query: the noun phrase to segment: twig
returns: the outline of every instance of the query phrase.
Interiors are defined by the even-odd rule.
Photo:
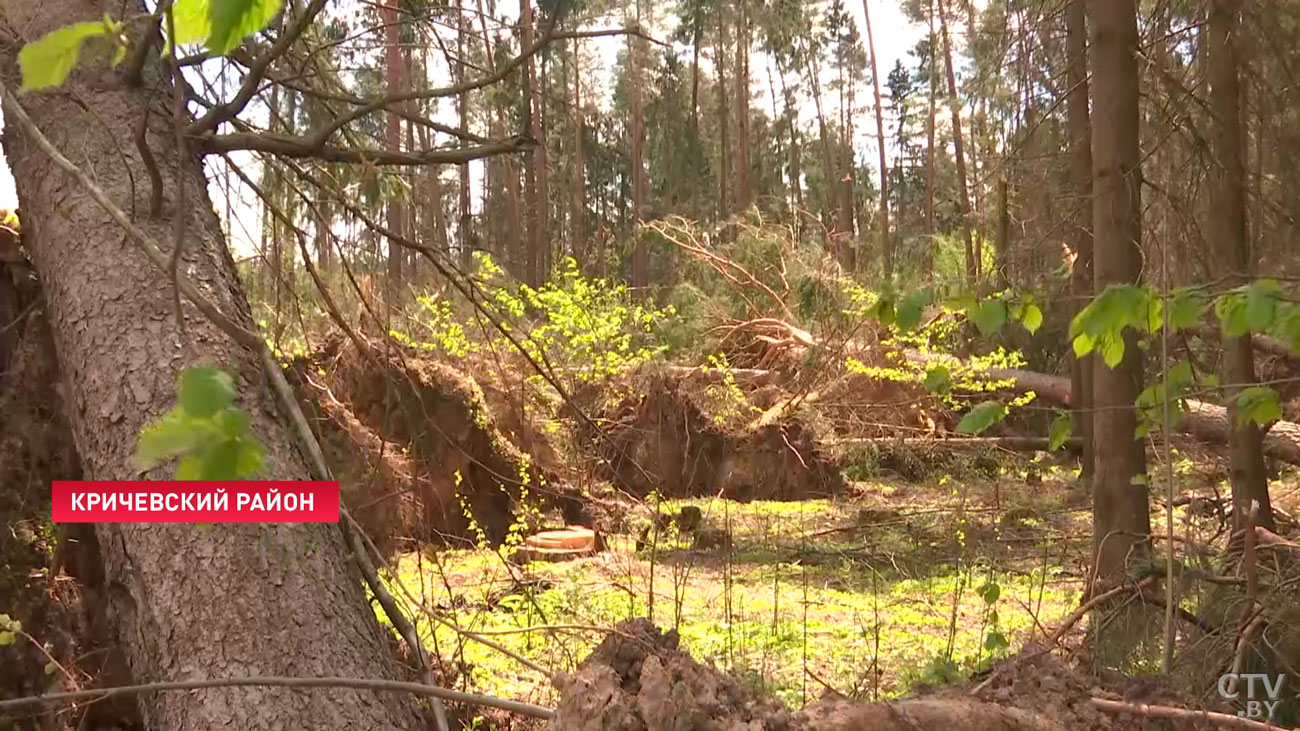
[[[150,105],[145,105],[145,110],[142,120],[135,137],[135,145],[150,179],[151,187],[149,212],[151,216],[158,216],[161,211],[163,199],[163,184],[158,166],[147,141],[147,130],[151,109]]]
[[[173,284],[174,304],[178,333],[183,341],[185,332],[179,285],[179,265],[186,229],[187,216],[185,179],[186,141],[183,122],[185,113],[184,86],[176,53],[174,9],[169,7],[165,15],[168,33],[172,41],[170,65],[173,89],[173,120],[176,150],[175,199],[173,226],[173,245],[170,262],[170,274]],[[142,130],[141,138],[145,137]]]
[[[168,691],[179,691],[231,687],[251,687],[342,688],[403,692],[456,702],[501,709],[525,716],[547,720],[554,719],[555,711],[542,706],[485,695],[458,691],[411,682],[359,678],[333,677],[250,676],[234,678],[163,682],[47,694],[0,701],[0,711],[28,705],[66,701],[99,700],[116,696]]]
[[[1285,731],[1285,727],[1206,710],[1199,711],[1190,709],[1125,702],[1102,698],[1094,697],[1090,700],[1093,705],[1101,710],[1113,713],[1123,713],[1150,718],[1162,718],[1187,721],[1207,721],[1219,726],[1254,731]]]

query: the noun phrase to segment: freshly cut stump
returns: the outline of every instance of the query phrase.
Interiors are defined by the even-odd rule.
[[[581,526],[569,526],[564,529],[540,532],[526,538],[518,556],[519,560],[542,560],[557,561],[591,555],[598,551],[598,542],[595,530]]]

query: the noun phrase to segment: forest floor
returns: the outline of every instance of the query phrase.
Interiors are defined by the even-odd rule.
[[[673,515],[685,505],[700,507],[705,522],[688,535],[669,527],[655,546],[636,545],[640,529],[650,525],[652,507],[629,521],[627,534],[609,536],[605,552],[571,561],[512,564],[509,549],[443,549],[401,554],[398,564],[402,582],[459,625],[555,670],[572,671],[622,619],[650,616],[661,628],[677,630],[683,648],[699,661],[724,671],[752,690],[769,693],[796,709],[829,693],[868,700],[896,698],[931,686],[962,681],[1046,634],[1079,605],[1091,542],[1089,504],[1070,467],[1046,466],[1040,471],[1022,458],[1002,465],[998,477],[934,477],[914,483],[894,477],[852,482],[842,498],[787,502],[696,499],[662,501],[659,512]],[[550,705],[558,700],[550,682],[495,650],[463,638],[450,628],[423,626],[426,643],[455,668],[458,685],[483,692]],[[1189,498],[1212,494],[1222,469],[1213,461],[1194,464],[1184,457],[1175,465],[1181,494]],[[1190,501],[1175,511],[1182,532],[1213,530],[1214,516],[1197,516]],[[1300,484],[1291,473],[1274,489],[1280,507],[1291,512],[1300,506]],[[1154,527],[1163,528],[1162,515],[1153,514]]]

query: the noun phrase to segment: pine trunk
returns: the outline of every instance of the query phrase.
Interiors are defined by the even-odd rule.
[[[1208,172],[1213,189],[1212,239],[1216,265],[1212,276],[1226,288],[1239,287],[1249,282],[1253,270],[1247,233],[1244,152],[1241,111],[1238,42],[1240,5],[1232,0],[1210,0],[1208,28],[1212,61],[1211,66],[1209,100],[1215,118],[1212,125],[1211,146],[1214,160]],[[1256,381],[1251,334],[1242,336],[1223,338],[1223,354],[1220,366],[1223,389],[1232,426],[1230,437],[1231,485],[1236,527],[1242,529],[1252,502],[1259,504],[1257,525],[1275,529],[1269,496],[1260,429],[1254,422],[1238,424],[1236,398],[1245,386]]]
[[[1139,284],[1142,271],[1139,127],[1136,0],[1090,0],[1090,10],[1094,123],[1092,136],[1094,173],[1093,180],[1094,288],[1098,292],[1113,284]],[[1150,526],[1144,445],[1135,436],[1137,421],[1135,402],[1143,386],[1143,353],[1130,329],[1122,362],[1112,370],[1100,359],[1094,359],[1094,437],[1096,449],[1093,491],[1094,542],[1097,577],[1105,579],[1121,578],[1130,562],[1148,555]]]
[[[945,71],[952,122],[952,127],[958,182],[959,209],[961,213],[965,252],[966,284],[973,289],[979,273],[979,268],[972,233],[972,215],[967,183],[967,172],[964,152],[959,99],[955,78],[950,40],[944,0],[939,0],[938,7],[944,53]]]
[[[894,254],[890,235],[888,168],[886,158],[886,140],[884,131],[883,114],[878,76],[878,68],[868,1],[863,0],[863,5],[872,76],[878,144],[879,161],[881,237],[883,272],[886,279],[893,278]]]
[[[1071,156],[1071,187],[1075,202],[1073,226],[1069,229],[1073,243],[1074,262],[1071,270],[1070,290],[1073,300],[1071,310],[1072,315],[1082,309],[1093,294],[1093,238],[1091,224],[1092,169],[1091,130],[1087,60],[1087,38],[1085,0],[1071,0],[1066,9],[1068,69],[1067,82],[1069,86],[1066,113]],[[1082,438],[1081,477],[1087,485],[1094,471],[1092,355],[1072,359],[1071,368],[1072,390],[1076,397],[1073,407],[1076,431]]]
[[[315,524],[101,524],[94,526],[104,561],[107,607],[136,683],[247,675],[398,677],[397,669],[336,525]],[[40,275],[67,394],[68,414],[87,480],[139,480],[130,460],[141,428],[173,406],[179,369],[200,363],[217,364],[237,377],[240,407],[252,414],[252,430],[268,448],[267,479],[306,479],[308,474],[270,392],[257,356],[236,344],[187,302],[183,308],[184,331],[178,329],[171,282],[123,236],[110,216],[10,123],[4,133],[4,152],[14,175],[23,218],[23,240]],[[188,217],[180,268],[225,314],[247,329],[255,327],[218,220],[211,206],[201,160],[191,157],[179,171],[172,119],[155,111],[148,119],[147,142],[160,169],[166,195],[160,216],[148,216],[149,176],[136,148],[120,141],[133,139],[149,109],[171,108],[169,81],[155,50],[144,69],[140,86],[131,86],[121,75],[97,70],[74,73],[68,84],[50,94],[26,94],[22,100],[33,120],[57,147],[82,165],[122,210],[141,212],[135,222],[164,247],[171,241],[172,222],[178,214]],[[145,727],[164,731],[205,728],[274,729],[423,728],[408,697],[349,690],[266,688],[221,688],[139,696]],[[6,19],[32,38],[73,22],[98,20],[120,9],[118,2],[76,0],[48,3],[25,0],[6,4]],[[18,42],[6,35],[0,47],[9,78],[16,78]],[[172,469],[165,466],[144,476],[165,479]],[[176,193],[183,185],[187,204],[178,212]]]

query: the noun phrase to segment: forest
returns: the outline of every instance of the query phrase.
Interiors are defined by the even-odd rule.
[[[1300,3],[1275,0],[8,0],[0,0],[3,153],[17,196],[0,232],[0,729],[246,729],[883,730],[1284,729],[1300,724],[1300,166]],[[53,481],[337,481],[337,523],[57,522]]]

